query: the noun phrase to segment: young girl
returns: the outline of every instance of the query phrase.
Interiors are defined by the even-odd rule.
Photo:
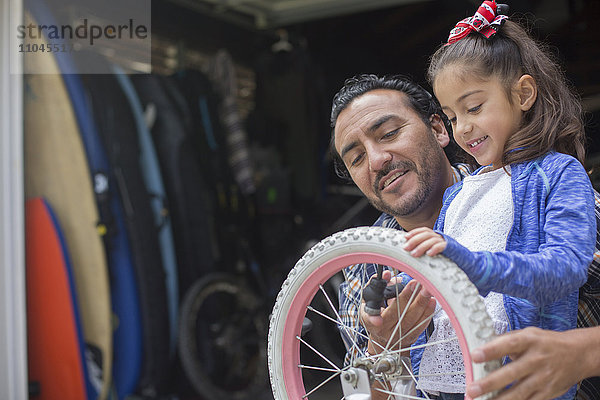
[[[477,286],[493,319],[498,333],[530,326],[556,330],[576,328],[578,289],[584,282],[594,249],[595,227],[593,190],[582,164],[584,156],[584,134],[579,103],[568,87],[558,67],[521,27],[498,14],[495,1],[485,1],[473,18],[461,21],[451,33],[448,42],[432,56],[428,77],[443,110],[451,122],[455,141],[482,166],[471,175],[445,191],[443,206],[434,231],[428,228],[418,228],[408,233],[405,249],[417,256],[443,254],[457,263]],[[452,399],[462,398],[465,388],[462,359],[457,341],[427,347],[421,356],[418,387],[432,398]],[[435,329],[429,341],[443,340],[455,334],[444,312],[434,318]],[[573,399],[574,387],[560,399]]]

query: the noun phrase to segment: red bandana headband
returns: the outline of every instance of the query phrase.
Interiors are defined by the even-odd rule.
[[[456,25],[450,32],[448,40],[446,44],[448,45],[458,41],[467,36],[470,32],[475,31],[480,33],[489,39],[496,33],[503,23],[508,17],[505,15],[499,15],[498,11],[498,6],[494,0],[485,0],[481,5],[473,16],[464,19],[456,24]],[[506,5],[500,5],[500,8],[507,7]]]

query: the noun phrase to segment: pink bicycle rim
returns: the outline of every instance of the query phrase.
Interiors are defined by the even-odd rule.
[[[329,278],[342,269],[350,265],[365,263],[371,263],[385,265],[406,273],[416,280],[435,297],[449,317],[454,327],[459,327],[458,319],[440,292],[414,268],[394,258],[379,254],[367,252],[359,252],[338,256],[328,261],[315,270],[301,285],[290,305],[284,328],[281,353],[283,370],[283,378],[289,399],[300,399],[306,394],[303,382],[301,369],[297,367],[300,363],[300,342],[295,338],[300,334],[307,307],[319,289],[319,285],[324,284]],[[473,381],[473,374],[472,363],[465,338],[461,329],[455,328],[460,347],[464,358],[466,381],[467,385]],[[464,395],[466,400],[471,400],[468,396]]]

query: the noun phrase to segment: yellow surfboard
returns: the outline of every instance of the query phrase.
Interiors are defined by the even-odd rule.
[[[91,178],[84,149],[71,103],[59,69],[52,54],[25,54],[24,63],[25,71],[33,65],[50,73],[42,75],[26,75],[24,79],[25,106],[24,110],[25,188],[25,197],[45,197],[53,209],[62,227],[69,254],[72,262],[83,331],[84,340],[94,355],[101,371],[88,362],[88,370],[93,384],[100,393],[99,399],[106,399],[109,391],[112,357],[112,334],[109,284],[105,249],[96,225],[99,219]],[[32,22],[31,16],[26,16],[26,25]],[[28,43],[45,43],[37,40]]]

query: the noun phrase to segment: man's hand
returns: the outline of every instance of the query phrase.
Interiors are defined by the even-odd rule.
[[[573,385],[587,377],[600,374],[600,327],[573,330],[562,332],[558,332],[529,327],[523,330],[515,331],[504,334],[472,352],[472,357],[475,362],[482,362],[500,358],[508,355],[513,361],[478,381],[474,382],[467,386],[467,394],[474,398],[486,393],[501,389],[512,383],[510,388],[500,394],[495,400],[542,400],[551,399],[563,394]]]
[[[360,314],[363,325],[369,333],[370,338],[368,346],[368,350],[370,354],[378,354],[383,350],[381,346],[385,346],[395,329],[399,316],[397,305],[399,305],[400,315],[403,311],[417,287],[417,291],[401,322],[401,327],[396,333],[392,343],[396,343],[401,337],[405,335],[416,326],[422,323],[419,328],[403,339],[402,346],[405,347],[415,342],[420,334],[426,329],[428,323],[423,321],[430,318],[434,311],[436,302],[427,291],[417,286],[417,281],[410,281],[397,298],[389,299],[387,308],[382,308],[381,316],[376,316],[368,315],[364,310],[364,301],[362,305]],[[391,279],[391,271],[384,271],[383,278],[391,284],[395,284],[397,282],[396,278]]]
[[[441,235],[426,227],[419,227],[421,228],[416,228],[408,232],[405,236],[407,240],[403,250],[409,251],[413,257],[419,257],[426,253],[429,256],[434,256],[442,252],[446,247],[447,243]]]

